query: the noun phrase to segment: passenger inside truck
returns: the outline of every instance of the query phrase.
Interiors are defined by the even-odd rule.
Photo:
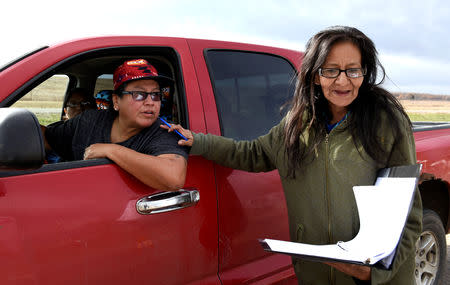
[[[179,137],[174,133],[169,133],[159,128],[162,123],[159,119],[162,101],[164,97],[169,102],[170,91],[174,85],[174,80],[160,73],[151,63],[144,59],[128,59],[115,68],[113,75],[113,87],[112,102],[107,110],[89,110],[81,113],[61,123],[51,124],[46,127],[42,126],[43,136],[47,151],[53,151],[64,160],[89,160],[103,158],[111,160],[124,170],[149,187],[165,190],[177,190],[184,185],[186,174],[188,154],[188,148],[177,144]]]

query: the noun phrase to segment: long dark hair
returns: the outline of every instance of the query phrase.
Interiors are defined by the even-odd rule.
[[[334,26],[320,32],[315,35],[308,41],[297,81],[295,93],[286,117],[285,130],[285,144],[290,176],[295,178],[295,171],[311,161],[304,159],[316,151],[318,146],[326,136],[325,126],[330,115],[327,101],[322,92],[321,86],[314,84],[315,77],[318,73],[319,68],[323,65],[333,45],[339,42],[351,42],[360,49],[362,66],[366,73],[357,97],[347,108],[351,112],[348,127],[353,139],[355,146],[362,145],[367,154],[378,163],[383,164],[386,160],[387,153],[380,141],[377,140],[377,132],[381,127],[377,117],[383,109],[391,120],[394,134],[398,134],[401,127],[396,114],[401,114],[411,126],[411,123],[403,108],[393,95],[379,86],[385,80],[385,70],[379,61],[374,43],[364,34],[356,28],[343,26]],[[301,145],[301,137],[305,130],[308,134],[309,138],[308,146]],[[377,73],[381,71],[381,80],[377,83]]]

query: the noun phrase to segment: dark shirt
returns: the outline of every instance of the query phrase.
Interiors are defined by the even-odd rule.
[[[48,126],[45,133],[46,138],[49,144],[54,151],[65,160],[82,160],[83,158],[85,149],[89,146],[96,143],[111,143],[111,128],[116,115],[113,111],[107,110],[87,110],[79,115],[60,124],[53,124]],[[159,128],[162,123],[159,119],[155,123],[141,131],[127,140],[116,144],[127,147],[141,153],[156,156],[163,154],[179,154],[187,159],[189,151],[187,147],[177,145],[179,138],[175,133],[168,133],[166,129]]]

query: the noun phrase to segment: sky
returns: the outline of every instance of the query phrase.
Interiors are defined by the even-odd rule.
[[[126,1],[110,0],[84,0],[70,1],[36,0],[32,1],[16,0],[3,3],[0,15],[0,22],[2,29],[2,40],[0,46],[0,66],[36,48],[80,38],[111,35],[171,36],[232,41],[251,43],[303,50],[308,39],[321,30],[334,25],[346,25],[358,28],[374,41],[388,77],[383,85],[392,92],[408,92],[450,95],[450,1],[446,0],[389,0],[366,1],[360,0],[277,0],[238,0],[217,1],[153,0]]]

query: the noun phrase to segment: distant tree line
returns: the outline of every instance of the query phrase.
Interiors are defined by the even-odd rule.
[[[393,94],[400,100],[429,100],[442,101],[442,100],[446,101],[450,101],[450,96],[448,95],[437,95],[421,93],[400,93],[394,92]]]

